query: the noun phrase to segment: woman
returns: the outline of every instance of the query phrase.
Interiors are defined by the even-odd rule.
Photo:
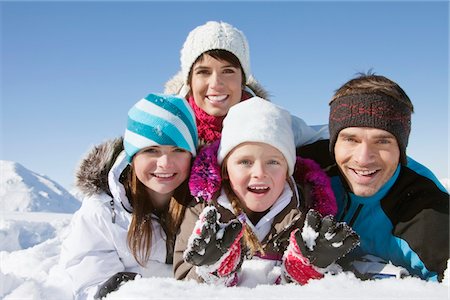
[[[175,236],[185,211],[185,206],[190,200],[187,184],[192,159],[196,154],[198,139],[195,118],[191,109],[184,99],[163,95],[151,94],[138,102],[130,109],[124,138],[111,141],[93,149],[82,162],[77,173],[77,185],[84,195],[82,207],[74,214],[69,234],[62,246],[61,261],[72,280],[75,299],[100,299],[110,292],[116,290],[121,282],[134,279],[136,275],[171,275],[171,266],[164,267],[163,264],[172,264]]]
[[[216,140],[220,139],[223,119],[233,105],[250,98],[255,95],[268,100],[268,94],[264,89],[252,76],[250,66],[250,56],[248,43],[246,37],[241,31],[226,23],[211,21],[196,28],[189,33],[181,51],[181,71],[166,83],[165,93],[172,94],[178,94],[188,100],[195,113],[201,144],[210,143]],[[318,131],[306,125],[305,121],[293,116],[292,123],[296,147],[309,144],[318,140],[328,138],[327,126],[322,126]]]

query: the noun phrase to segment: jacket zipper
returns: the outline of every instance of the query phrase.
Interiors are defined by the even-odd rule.
[[[348,191],[345,195],[345,207],[338,221],[341,222],[343,222],[348,213],[351,206],[351,198],[348,194]],[[356,221],[356,220],[360,213],[364,205],[360,203],[357,207],[353,215],[348,223],[349,226],[353,226],[353,225]]]

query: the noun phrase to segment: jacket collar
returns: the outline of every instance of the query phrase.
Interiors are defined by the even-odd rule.
[[[127,211],[132,212],[132,207],[126,194],[125,188],[121,182],[120,184],[120,177],[125,169],[129,164],[126,155],[125,151],[122,151],[117,158],[114,164],[110,170],[108,174],[108,182],[109,188],[113,198],[121,203]]]

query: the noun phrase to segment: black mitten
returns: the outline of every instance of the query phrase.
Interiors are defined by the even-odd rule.
[[[130,272],[118,272],[107,280],[107,281],[100,285],[96,294],[95,293],[94,299],[101,299],[110,293],[117,290],[122,282],[125,282],[130,280],[134,280],[137,274],[138,273]]]
[[[242,224],[239,220],[235,219],[226,224],[220,223],[218,220],[220,216],[215,207],[209,206],[208,205],[200,215],[193,232],[189,240],[188,247],[184,254],[185,261],[195,266],[212,265],[218,261],[225,254],[229,251],[232,245],[242,237]],[[235,249],[240,251],[240,246]]]
[[[320,268],[325,268],[348,253],[359,244],[359,236],[346,223],[334,221],[333,216],[329,215],[322,217],[316,210],[309,210],[306,216],[305,222],[302,231],[298,230],[295,234],[295,238],[302,255],[308,258],[313,265]]]

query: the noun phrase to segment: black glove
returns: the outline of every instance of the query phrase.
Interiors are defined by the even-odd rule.
[[[309,210],[306,216],[305,222],[302,231],[298,230],[295,234],[295,238],[303,256],[307,257],[314,266],[322,268],[325,268],[348,253],[359,244],[359,236],[346,223],[340,222],[336,222],[331,214],[323,217],[316,210]],[[312,234],[318,235],[315,239],[315,244],[311,250],[303,240],[302,233],[306,236],[310,236],[306,239],[313,239]]]
[[[117,290],[122,282],[125,282],[130,280],[134,280],[137,274],[138,273],[130,272],[118,272],[98,287],[98,290],[94,297],[94,299],[101,299],[110,293]]]
[[[218,213],[215,207],[209,206],[199,215],[200,222],[196,224],[187,249],[184,254],[185,261],[196,266],[211,265],[217,262],[231,247],[236,240],[242,238],[242,223],[237,219],[235,219],[226,224],[223,224],[218,221]],[[221,228],[224,230],[223,235],[218,239],[217,234]]]

